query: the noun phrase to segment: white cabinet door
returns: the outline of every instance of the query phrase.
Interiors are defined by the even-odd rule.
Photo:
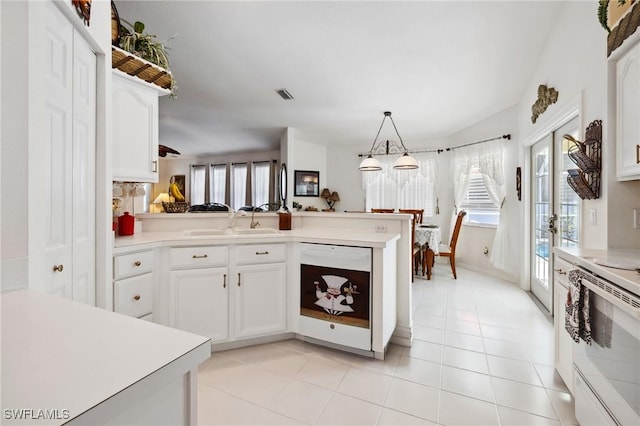
[[[228,339],[228,268],[206,268],[204,269],[170,271],[170,289],[171,293],[170,312],[170,325],[180,329],[204,336],[210,337],[212,341],[222,341]]]
[[[158,92],[142,83],[131,81],[114,71],[112,95],[113,105],[113,145],[112,166],[113,180],[120,181],[149,182],[158,183]]]
[[[286,267],[284,263],[251,265],[238,267],[234,277],[235,283],[233,283],[235,294],[235,338],[242,338],[256,336],[285,331],[286,327]]]
[[[619,59],[616,64],[616,137],[617,159],[617,176],[619,180],[625,180],[640,179],[640,122],[638,118],[640,114],[640,43],[639,43]]]
[[[568,286],[567,273],[573,267],[568,263],[556,256],[554,270],[554,317],[555,351],[555,368],[572,394],[574,389],[573,347],[574,343],[572,339],[565,329],[565,303],[567,299]]]
[[[45,2],[44,9],[30,8],[30,24],[39,27],[40,17],[44,30],[37,28],[32,32],[43,36],[30,38],[30,62],[34,78],[29,80],[30,94],[30,107],[29,168],[29,287],[91,304],[95,304],[95,226],[94,222],[95,212],[95,155],[96,57],[85,41],[75,32],[71,24],[52,2]]]

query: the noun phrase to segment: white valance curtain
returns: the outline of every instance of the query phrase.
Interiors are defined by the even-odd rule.
[[[425,208],[425,216],[433,216],[433,193],[436,177],[436,170],[435,153],[423,153],[419,154],[412,154],[418,163],[419,168],[414,170],[397,170],[393,168],[396,156],[382,156],[378,157],[383,169],[377,172],[363,172],[363,187],[365,191],[365,208],[367,212],[372,208],[392,208],[396,209],[405,208]]]
[[[504,147],[502,139],[473,145],[467,147],[457,148],[453,151],[453,160],[452,168],[453,172],[454,198],[456,209],[461,205],[469,183],[469,176],[472,168],[477,167],[483,178],[489,197],[496,206],[501,209],[499,222],[490,256],[490,262],[498,269],[508,271],[508,250],[509,244],[506,229],[505,213],[508,206],[506,199],[503,158],[504,154]]]

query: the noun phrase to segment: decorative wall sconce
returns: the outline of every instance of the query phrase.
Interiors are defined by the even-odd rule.
[[[384,117],[367,157],[362,161],[359,167],[359,171],[378,171],[382,169],[380,162],[372,156],[377,155],[402,154],[394,163],[394,168],[400,170],[409,170],[418,168],[417,160],[409,155],[407,148],[405,147],[396,127],[390,112],[384,112]],[[394,141],[387,140],[378,142],[377,140],[384,124],[387,118],[390,119],[399,140],[399,144]]]
[[[536,123],[537,119],[541,114],[545,112],[548,106],[557,102],[559,93],[553,88],[550,88],[545,85],[539,85],[538,90],[538,98],[532,106],[532,115],[531,119],[534,124]]]
[[[339,194],[335,191],[331,192],[328,188],[324,188],[322,191],[321,196],[327,203],[329,207],[329,211],[334,211],[334,206],[336,202],[341,200],[340,199]]]

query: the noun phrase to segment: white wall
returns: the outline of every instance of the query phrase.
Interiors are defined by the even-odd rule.
[[[288,139],[288,178],[289,182],[293,182],[294,174],[295,170],[319,171],[319,191],[328,186],[327,179],[327,147],[319,144],[301,140],[295,136],[295,130],[290,129]],[[321,197],[294,197],[293,184],[289,186],[288,200],[290,198],[289,206],[291,209],[293,201],[300,203],[305,208],[309,206],[315,207],[319,210],[328,208],[326,203]]]

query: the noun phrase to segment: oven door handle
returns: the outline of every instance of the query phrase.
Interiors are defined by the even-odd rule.
[[[610,294],[585,278],[581,280],[582,284],[591,291],[624,311],[636,319],[640,320],[640,307],[635,307],[620,298],[617,297]],[[626,297],[628,300],[639,299],[627,291],[616,288],[615,290]],[[599,278],[593,277],[594,280]]]

